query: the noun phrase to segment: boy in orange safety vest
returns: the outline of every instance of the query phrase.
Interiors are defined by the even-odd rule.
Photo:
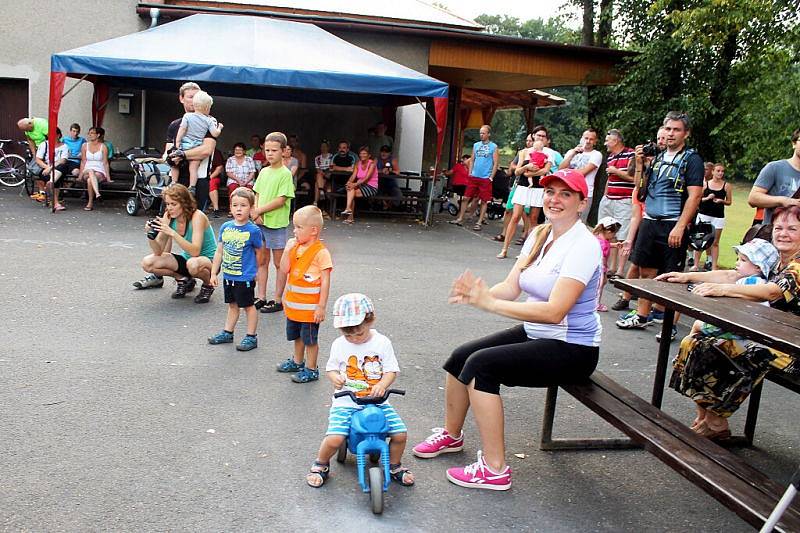
[[[319,322],[324,321],[330,285],[330,276],[333,265],[330,253],[319,238],[323,225],[323,218],[321,210],[315,206],[306,206],[293,213],[293,230],[295,237],[288,242],[280,264],[281,271],[288,277],[283,297],[283,306],[287,319],[287,340],[294,341],[294,355],[277,366],[278,372],[293,373],[292,380],[297,383],[306,383],[320,379],[317,361],[319,352],[318,339]]]

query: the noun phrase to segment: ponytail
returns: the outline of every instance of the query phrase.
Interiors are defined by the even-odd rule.
[[[527,269],[536,259],[540,254],[550,233],[552,228],[552,224],[546,223],[538,226],[535,231],[536,231],[535,239],[532,247],[521,270]]]

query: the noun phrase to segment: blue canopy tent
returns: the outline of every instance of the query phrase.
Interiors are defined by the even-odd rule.
[[[437,131],[437,167],[441,149],[446,120],[448,85],[442,82],[353,45],[313,25],[262,17],[198,14],[140,32],[92,44],[53,55],[51,61],[49,120],[50,138],[54,138],[66,76],[88,80],[95,84],[92,114],[95,125],[101,124],[109,85],[148,89],[175,90],[175,82],[197,81],[211,94],[260,99],[355,105],[403,105],[429,98],[433,98]]]

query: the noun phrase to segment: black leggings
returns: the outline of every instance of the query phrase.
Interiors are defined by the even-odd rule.
[[[510,386],[543,387],[565,383],[584,382],[596,368],[599,356],[599,348],[550,339],[529,339],[522,324],[514,327],[464,344],[455,349],[443,366],[445,370],[467,386],[475,379],[475,390],[499,395],[500,385]]]

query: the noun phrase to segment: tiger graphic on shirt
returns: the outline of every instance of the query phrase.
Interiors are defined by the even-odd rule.
[[[379,356],[365,356],[360,367],[356,355],[350,355],[347,361],[345,387],[355,391],[357,397],[362,397],[369,396],[373,386],[381,380],[383,376],[383,366]]]

